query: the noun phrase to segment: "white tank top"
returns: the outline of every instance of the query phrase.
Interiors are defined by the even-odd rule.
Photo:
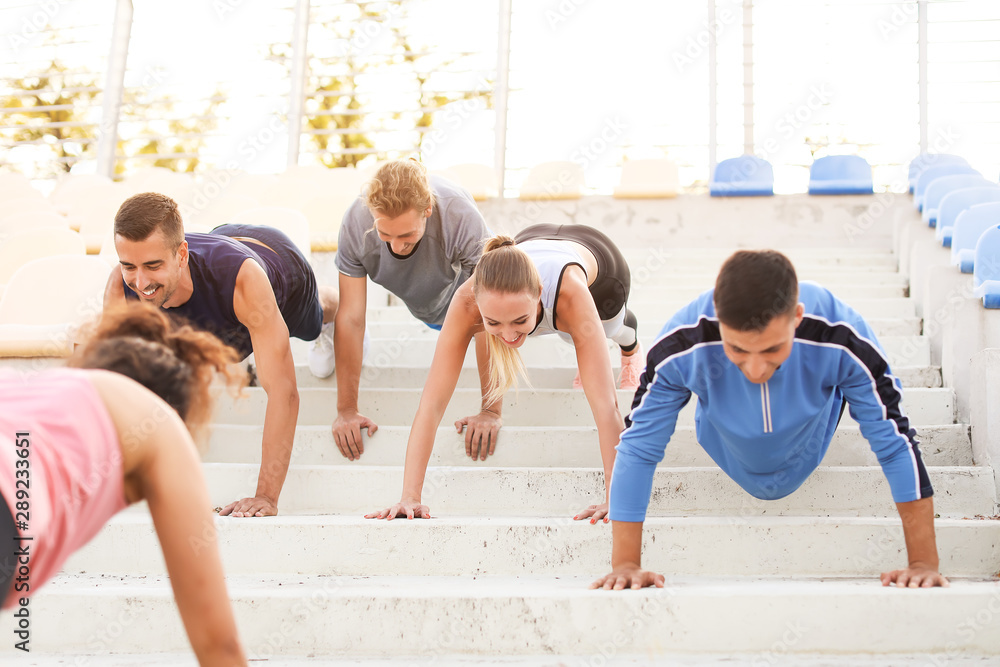
[[[529,336],[535,336],[555,333],[560,335],[564,340],[572,342],[572,338],[566,333],[555,329],[555,308],[562,275],[566,267],[572,264],[578,265],[586,273],[582,257],[571,242],[554,240],[530,240],[516,245],[532,259],[540,275],[542,287],[541,297],[542,315],[541,320]]]

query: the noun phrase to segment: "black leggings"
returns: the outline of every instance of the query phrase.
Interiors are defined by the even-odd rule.
[[[20,546],[19,534],[16,529],[14,519],[6,500],[0,494],[0,607],[2,607],[11,588],[11,584],[17,567],[16,549]]]
[[[624,325],[627,330],[634,332],[635,336],[625,336],[631,340],[623,344],[619,335],[616,340],[623,351],[630,352],[638,345],[637,330],[637,317],[627,309],[627,302],[630,291],[630,271],[624,256],[609,237],[595,228],[581,224],[565,224],[541,223],[525,228],[516,235],[515,243],[537,240],[573,241],[586,247],[595,257],[598,268],[598,276],[589,288],[601,320],[605,321],[616,317],[625,309]]]

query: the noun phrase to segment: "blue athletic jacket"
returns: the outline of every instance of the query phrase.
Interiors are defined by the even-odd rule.
[[[895,502],[908,502],[934,494],[914,434],[901,407],[901,383],[891,373],[883,350],[863,318],[822,286],[801,281],[799,301],[804,304],[805,316],[796,331],[792,353],[765,384],[753,384],[724,354],[710,289],[676,314],[666,325],[651,350],[618,446],[610,494],[610,519],[635,522],[644,520],[650,496],[654,472],[675,429],[677,415],[694,394],[697,398],[695,421],[698,441],[721,469],[750,494],[761,499],[779,499],[795,491],[818,466],[831,442],[846,398],[852,417],[859,423],[888,480]]]

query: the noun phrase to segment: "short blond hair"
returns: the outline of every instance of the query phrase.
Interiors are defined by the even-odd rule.
[[[434,204],[434,197],[432,192],[426,167],[418,161],[411,159],[401,159],[387,162],[381,165],[366,187],[364,199],[368,208],[389,217],[394,218],[411,210],[422,212]]]

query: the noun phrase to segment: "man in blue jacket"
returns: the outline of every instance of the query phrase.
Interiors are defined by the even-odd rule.
[[[882,466],[901,517],[910,566],[881,575],[882,584],[912,587],[948,586],[947,580],[939,574],[934,528],[933,491],[909,422],[901,408],[902,390],[869,326],[862,317],[825,289],[813,283],[799,283],[790,260],[776,251],[740,251],[731,256],[721,268],[715,287],[681,310],[667,324],[651,350],[618,446],[610,493],[610,517],[613,523],[612,573],[592,583],[593,588],[618,589],[663,585],[664,576],[640,569],[642,530],[656,468],[675,429],[677,415],[693,395],[697,396],[697,440],[726,474],[754,497],[774,500],[793,493],[820,464],[847,404]]]

